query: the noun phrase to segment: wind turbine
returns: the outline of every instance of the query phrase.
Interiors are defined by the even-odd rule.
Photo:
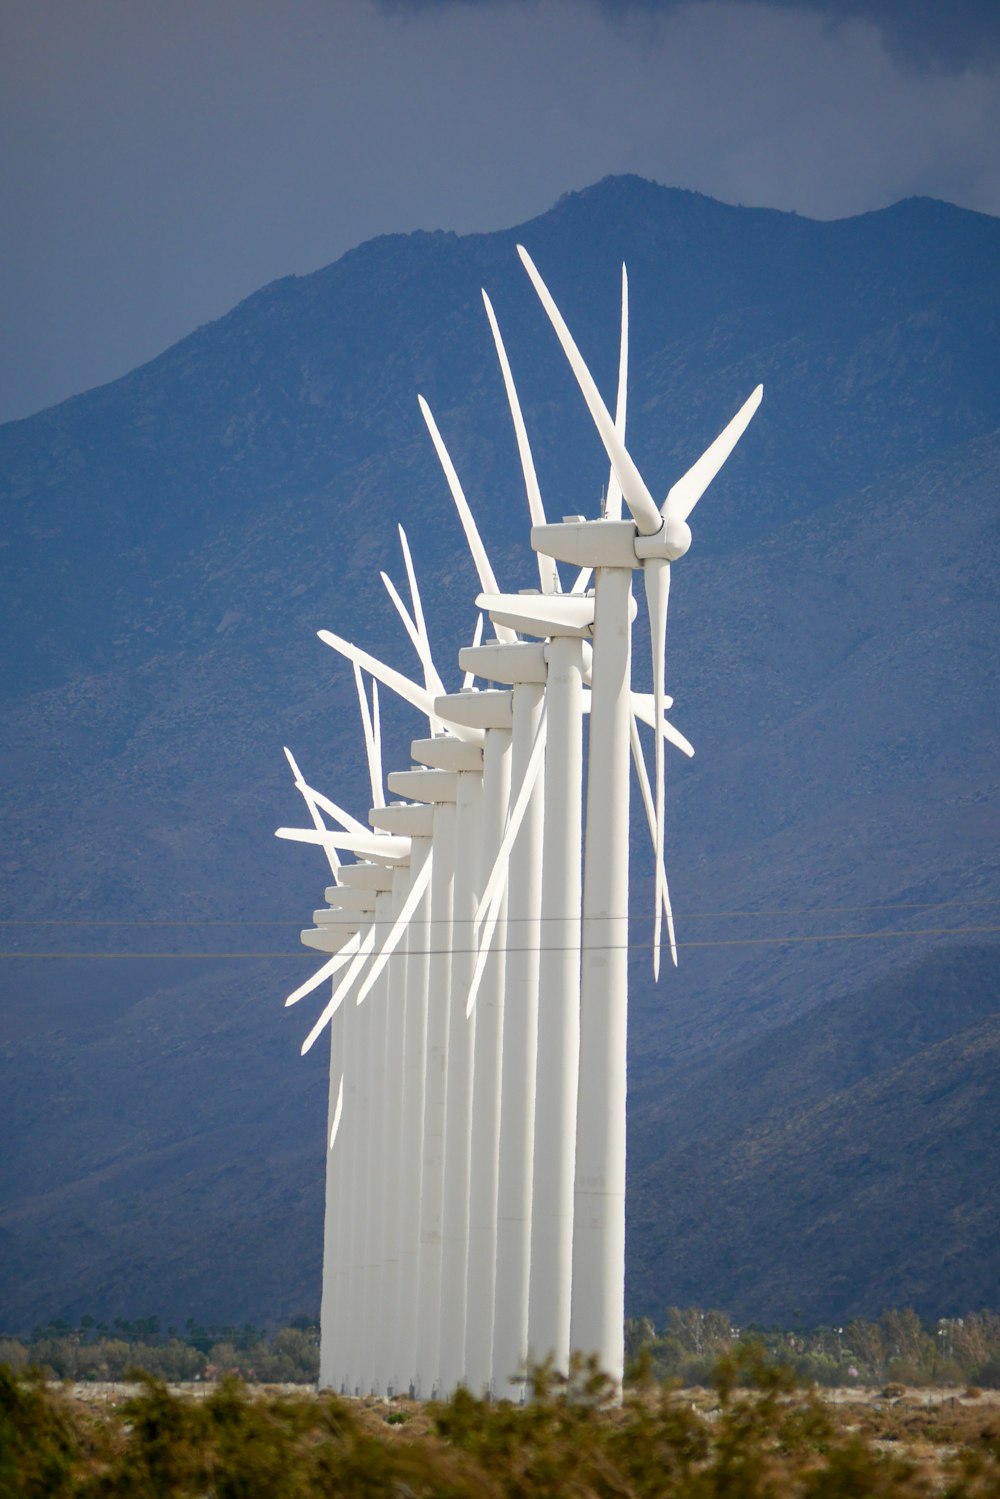
[[[590,678],[594,599],[582,595],[592,571],[583,566],[571,594],[563,595],[555,560],[536,550],[542,595],[481,594],[477,601],[495,623],[547,641],[544,646],[547,735],[544,769],[539,985],[542,1001],[538,1011],[536,1072],[531,1108],[534,1114],[529,1306],[520,1358],[554,1355],[556,1369],[567,1371],[570,1352],[570,1300],[579,1027],[582,771],[582,717],[590,696],[582,687]],[[513,421],[531,518],[535,527],[545,527],[545,513],[519,399],[494,308],[484,290],[483,296]],[[624,437],[627,400],[628,342],[628,282],[623,265],[620,350],[615,428]],[[648,782],[635,722],[636,714],[653,719],[643,700],[633,693],[630,700],[630,743],[645,801],[649,804]],[[612,468],[604,515],[620,514],[621,490]],[[665,722],[661,711],[656,727],[658,740],[665,734],[690,754],[691,746]],[[670,916],[661,846],[658,862],[657,898]],[[487,887],[500,896],[509,872],[497,867]],[[655,821],[649,816],[655,845]]]
[[[662,909],[663,775],[664,650],[670,564],[685,554],[692,538],[686,519],[744,431],[762,397],[759,386],[702,458],[670,489],[661,509],[655,504],[556,305],[526,250],[518,245],[519,254],[571,366],[604,445],[632,519],[536,526],[532,531],[532,548],[596,572],[583,900],[580,1059],[576,1149],[571,1337],[574,1348],[598,1354],[602,1368],[620,1382],[623,1374],[625,1129],[627,1017],[628,765],[630,742],[631,574],[636,565],[643,567],[652,642],[656,767],[655,822],[657,888],[654,921],[654,963],[657,974]]]

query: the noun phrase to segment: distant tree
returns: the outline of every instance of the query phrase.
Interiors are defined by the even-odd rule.
[[[645,1317],[636,1319],[626,1319],[624,1342],[626,1360],[630,1362],[636,1359],[645,1346],[653,1342],[656,1337],[656,1329],[651,1319]]]
[[[878,1384],[886,1378],[887,1353],[881,1329],[875,1324],[859,1320],[850,1322],[845,1331],[845,1342],[847,1351],[863,1368],[863,1372]]]
[[[987,1311],[969,1314],[964,1317],[947,1319],[940,1325],[946,1327],[952,1355],[964,1367],[976,1370],[1000,1352],[1000,1315]]]
[[[667,1332],[674,1336],[686,1350],[699,1355],[727,1351],[733,1342],[731,1321],[728,1313],[715,1309],[685,1308],[669,1307]]]
[[[211,1345],[208,1355],[208,1366],[213,1372],[214,1377],[230,1373],[239,1375],[242,1371],[243,1365],[241,1354],[232,1342],[224,1342]]]
[[[911,1309],[886,1311],[880,1320],[884,1333],[884,1339],[888,1355],[888,1372],[898,1378],[912,1379],[914,1374],[918,1375],[922,1367],[929,1367],[936,1355],[934,1340],[929,1336],[916,1312]]]
[[[30,1363],[27,1346],[18,1339],[0,1338],[0,1365],[5,1365],[15,1371],[24,1370]]]
[[[288,1325],[292,1328],[304,1331],[307,1331],[318,1328],[318,1318],[316,1315],[304,1312],[299,1312],[289,1320]]]

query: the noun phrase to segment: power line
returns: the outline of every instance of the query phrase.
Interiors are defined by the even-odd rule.
[[[133,928],[214,927],[302,927],[304,918],[300,916],[287,918],[251,918],[229,919],[205,918],[174,919],[60,918],[0,918],[0,928],[28,926],[51,927],[124,927]],[[876,903],[836,906],[788,907],[753,910],[728,910],[673,912],[674,920],[730,918],[748,918],[824,914],[854,914],[867,911],[938,910],[953,908],[980,908],[1000,905],[1000,898],[983,900],[956,900],[933,902]],[[565,921],[564,917],[539,917],[515,918],[522,921]],[[429,924],[431,918],[412,918],[409,925]],[[618,920],[627,918],[616,916],[601,919]],[[515,920],[506,918],[508,926]]]
[[[924,928],[867,932],[811,934],[677,941],[676,948],[684,949],[858,941],[949,935],[1000,934],[1000,926],[967,926],[955,928]],[[0,959],[76,960],[265,960],[314,958],[314,950],[293,952],[273,951],[214,952],[62,952],[0,951]],[[400,956],[423,956],[429,953],[450,956],[465,953],[477,953],[479,948],[439,948],[396,949]],[[588,951],[652,951],[652,942],[589,944]],[[506,952],[535,952],[543,950],[537,945],[513,947],[507,945]],[[546,947],[545,951],[577,951],[580,944]]]

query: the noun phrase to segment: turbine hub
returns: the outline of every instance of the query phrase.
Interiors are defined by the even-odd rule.
[[[686,521],[677,517],[667,516],[664,520],[659,530],[652,535],[636,534],[634,546],[636,557],[642,561],[651,558],[659,558],[672,562],[677,560],[687,552],[692,542],[692,533]]]

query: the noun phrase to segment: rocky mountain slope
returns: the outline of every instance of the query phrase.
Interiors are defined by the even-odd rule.
[[[807,1306],[837,1318],[893,1301],[951,1308],[955,1294],[995,1301],[998,1233],[967,1232],[997,1200],[995,1156],[976,1151],[996,973],[976,1014],[899,1061],[830,1086],[806,1068],[802,1093],[745,1113],[797,1059],[863,1011],[891,1037],[898,985],[936,1005],[942,970],[965,983],[968,945],[995,942],[998,907],[996,701],[1000,222],[924,199],[835,224],[726,205],[629,178],[606,180],[515,231],[479,236],[424,234],[376,239],[316,275],[279,281],[124,379],[0,431],[4,836],[0,867],[7,952],[114,952],[122,957],[3,961],[0,1323],[14,1328],[64,1311],[269,1319],[317,1304],[324,1092],[321,1057],[296,1060],[306,1018],[280,1001],[308,968],[295,937],[325,884],[320,856],[273,842],[272,827],[302,817],[280,748],[290,743],[307,775],[362,813],[368,801],[351,676],[313,633],[327,625],[413,670],[376,570],[402,575],[394,524],[407,524],[442,672],[456,682],[455,649],[472,631],[475,578],[414,398],[427,395],[461,472],[503,587],[533,584],[523,487],[478,288],[490,290],[508,342],[550,515],[596,511],[607,469],[577,393],[512,249],[519,238],[533,251],[605,390],[614,387],[619,260],[628,258],[633,313],[630,444],[655,493],[663,491],[761,378],[766,400],[743,444],[698,510],[695,542],[672,587],[668,686],[697,758],[670,766],[669,860],[682,962],[653,988],[649,960],[650,865],[636,816],[630,1079],[630,1309],[713,1300],[753,1317]],[[813,1228],[832,1142],[849,1169],[875,1133],[890,1144],[860,1258]],[[931,1221],[906,1171],[927,1123],[921,1091],[938,1070],[958,1082],[966,1126],[941,1130],[939,1167],[955,1201]],[[416,716],[388,710],[386,763],[403,765]],[[736,1265],[717,1213],[730,1201],[749,1224]],[[691,1131],[712,1098],[733,1132]],[[636,685],[647,686],[644,643],[636,638]]]

